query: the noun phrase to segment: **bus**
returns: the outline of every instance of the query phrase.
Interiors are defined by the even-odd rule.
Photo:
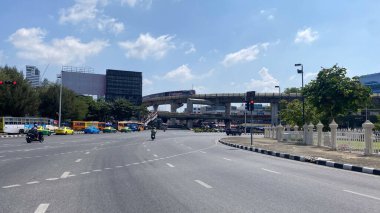
[[[117,127],[118,131],[122,131],[120,130],[125,127],[129,127],[132,131],[143,131],[144,129],[144,123],[135,121],[119,121]]]
[[[93,121],[72,121],[72,129],[76,131],[82,131],[88,127],[90,126],[94,126],[100,130],[102,131],[105,127],[105,122]]]
[[[26,132],[33,127],[34,123],[45,128],[53,127],[52,126],[54,122],[54,120],[53,119],[37,117],[20,117],[2,116],[4,117],[0,117],[0,133],[15,134],[21,134]]]

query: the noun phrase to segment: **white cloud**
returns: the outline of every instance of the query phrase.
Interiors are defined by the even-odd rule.
[[[303,30],[298,30],[298,31],[294,40],[295,43],[311,43],[318,39],[319,37],[319,33],[316,31],[312,31],[312,30],[310,27]]]
[[[142,5],[140,6],[147,8],[145,9],[150,9],[152,4],[152,0],[121,0],[121,3],[122,5],[127,4],[128,6],[133,8],[134,7],[138,5]]]
[[[156,79],[160,79],[173,80],[183,82],[193,80],[199,80],[207,78],[211,76],[212,76],[215,71],[214,69],[210,69],[210,70],[204,73],[200,74],[193,74],[193,72],[186,63],[185,65],[181,65],[181,66],[173,70],[168,72],[161,78],[157,76],[156,75]]]
[[[290,82],[291,81],[294,80],[297,76],[298,75],[293,75],[289,77]]]
[[[118,34],[124,31],[124,25],[122,22],[118,22],[115,18],[106,17],[102,17],[104,18],[98,19],[97,28],[101,31],[110,31],[114,33],[114,34]]]
[[[80,64],[85,62],[87,57],[96,55],[108,46],[108,42],[103,40],[94,40],[87,43],[83,43],[77,38],[69,36],[62,39],[54,39],[49,43],[43,42],[47,32],[39,28],[23,28],[19,29],[9,37],[9,41],[18,49],[17,55],[21,58],[39,62],[42,63],[51,63],[59,65],[76,64]]]
[[[165,74],[163,78],[166,79],[174,80],[185,81],[194,79],[194,74],[193,76],[191,69],[187,66],[189,65],[181,65],[181,66]]]
[[[263,67],[259,72],[261,79],[257,80],[255,79],[251,79],[249,83],[245,83],[246,89],[249,90],[253,90],[259,92],[274,92],[278,90],[275,86],[279,85],[279,81],[272,76],[269,72],[267,68]]]
[[[85,23],[91,26],[96,28],[101,31],[109,31],[117,34],[124,31],[124,24],[116,19],[105,15],[102,9],[104,7],[108,4],[108,0],[76,0],[76,3],[71,7],[67,9],[60,9],[60,15],[59,22],[62,24],[70,23],[75,25],[81,23]]]
[[[261,51],[262,50],[266,50],[269,44],[270,43],[258,43],[260,44],[253,45],[249,47],[242,49],[236,52],[227,54],[222,62],[224,66],[228,66],[241,62],[249,62],[254,60],[257,59],[258,56]]]
[[[203,56],[202,56],[197,60],[202,63],[206,61],[206,58]]]
[[[170,49],[174,49],[175,45],[170,41],[175,37],[167,35],[163,35],[156,38],[153,37],[148,33],[144,34],[140,34],[139,38],[135,41],[129,41],[119,42],[119,45],[121,48],[126,50],[126,58],[132,58],[145,59],[149,57],[153,57],[157,59],[163,58]]]
[[[270,8],[272,9],[260,10],[260,15],[265,16],[267,19],[268,20],[270,21],[275,19],[274,13],[275,13],[277,9],[275,8]]]
[[[153,81],[150,80],[146,78],[144,78],[143,81],[143,86],[148,86],[153,84]]]
[[[196,52],[196,50],[194,44],[188,44],[190,45],[188,50],[184,52],[186,53],[184,54],[188,54]]]

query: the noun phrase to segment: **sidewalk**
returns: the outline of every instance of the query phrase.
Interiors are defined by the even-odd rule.
[[[298,145],[294,143],[284,142],[277,142],[276,140],[265,138],[259,138],[256,135],[253,139],[253,146],[257,148],[295,155],[303,156],[310,159],[315,160],[318,158],[322,158],[339,163],[350,164],[365,167],[375,168],[380,169],[380,155],[366,156],[361,154],[344,152],[333,151],[328,148],[312,146]],[[220,139],[226,142],[238,144],[250,147],[250,137],[244,136],[242,137],[228,137]]]

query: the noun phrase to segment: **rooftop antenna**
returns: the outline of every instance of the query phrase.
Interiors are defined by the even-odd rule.
[[[47,64],[47,66],[46,66],[44,71],[42,77],[40,77],[42,80],[44,76],[50,64],[51,63]]]

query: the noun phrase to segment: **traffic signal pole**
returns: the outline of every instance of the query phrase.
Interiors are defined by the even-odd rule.
[[[252,126],[253,122],[253,110],[251,110],[251,126],[250,130],[251,140],[251,148],[253,144],[253,136],[252,131],[253,127],[252,129],[253,124]]]

